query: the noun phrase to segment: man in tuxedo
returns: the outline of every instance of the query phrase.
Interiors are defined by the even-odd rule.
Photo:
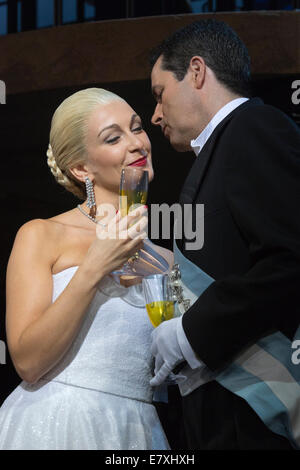
[[[181,385],[185,426],[190,449],[291,449],[295,447],[277,424],[278,411],[274,421],[268,416],[269,408],[287,402],[285,392],[281,395],[267,377],[283,370],[276,354],[266,352],[268,345],[264,340],[274,333],[276,340],[292,341],[299,324],[300,286],[300,133],[296,124],[280,111],[256,98],[250,98],[250,59],[245,45],[228,25],[214,20],[203,20],[189,25],[177,31],[154,50],[152,60],[152,90],[157,103],[152,119],[152,124],[160,126],[165,136],[177,152],[193,150],[197,157],[183,186],[180,198],[182,206],[204,204],[204,246],[200,249],[188,250],[184,237],[176,243],[182,257],[212,281],[183,316],[162,323],[153,333],[152,351],[156,361],[155,376],[151,383],[155,386],[163,382],[176,365],[186,361],[191,374],[188,386]],[[271,398],[259,392],[253,400],[252,393],[256,386],[266,387],[266,393],[273,393]],[[251,368],[240,370],[241,356],[245,351]],[[299,423],[287,406],[286,413],[295,430]],[[239,375],[237,380],[234,374],[239,367]],[[266,366],[260,362],[266,359]]]

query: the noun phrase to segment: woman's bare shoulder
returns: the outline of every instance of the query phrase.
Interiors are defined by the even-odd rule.
[[[26,237],[30,236],[39,238],[40,236],[44,241],[45,238],[50,240],[53,239],[53,236],[58,235],[61,230],[61,226],[50,219],[44,219],[39,218],[33,219],[28,221],[21,225],[17,232],[17,237]]]
[[[30,220],[21,225],[16,234],[14,245],[27,247],[25,246],[38,247],[49,253],[50,257],[56,258],[61,243],[65,237],[69,218],[68,213],[63,213],[47,219],[38,218]]]
[[[43,235],[43,238],[46,234],[51,240],[55,235],[60,236],[67,226],[73,225],[75,219],[74,215],[74,209],[66,212],[58,214],[52,217],[45,219],[39,218],[30,220],[25,223],[19,228],[18,233],[26,234],[27,233],[35,233],[38,235]]]
[[[94,236],[94,232],[88,230],[78,224],[78,215],[76,211],[68,211],[47,219],[38,218],[30,220],[22,225],[17,232],[10,257],[9,266],[23,264],[30,262],[32,264],[34,259],[38,263],[48,266],[51,271],[54,269],[59,271],[66,266],[77,264],[81,264],[77,261],[82,258],[83,254],[87,249],[91,241]]]
[[[47,219],[32,219],[21,225],[16,234],[11,255],[14,258],[19,256],[23,257],[22,253],[28,253],[39,252],[41,258],[46,255],[48,260],[54,260],[56,255],[56,248],[58,241],[61,237],[59,233],[60,229],[57,225]]]

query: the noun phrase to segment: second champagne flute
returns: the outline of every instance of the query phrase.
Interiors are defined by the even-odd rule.
[[[174,316],[174,303],[169,282],[169,276],[166,274],[156,274],[144,277],[142,281],[144,294],[145,298],[146,308],[150,321],[155,329],[161,322],[172,319]]]

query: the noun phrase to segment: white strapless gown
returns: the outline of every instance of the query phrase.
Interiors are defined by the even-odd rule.
[[[108,276],[99,283],[97,292],[89,307],[79,335],[61,361],[35,384],[29,384],[24,381],[9,395],[0,409],[0,449],[20,449],[81,450],[85,449],[106,450],[157,450],[170,449],[152,401],[153,390],[149,384],[152,374],[153,363],[150,351],[150,334],[153,329],[148,318],[140,285],[127,288],[119,285]],[[53,276],[53,301],[58,297],[70,280],[78,267],[73,266]]]

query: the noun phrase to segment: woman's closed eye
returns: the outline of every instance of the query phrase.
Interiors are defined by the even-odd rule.
[[[143,127],[141,123],[140,125],[138,125],[132,129],[132,132],[138,132],[143,131]]]
[[[118,142],[121,137],[121,134],[120,134],[113,136],[109,136],[109,137],[105,139],[105,142],[109,144],[113,144]],[[139,133],[144,131],[143,127],[141,123],[137,123],[131,128],[131,132],[135,133]]]
[[[117,142],[119,140],[120,136],[119,135],[111,138],[106,139],[106,143],[112,144]]]

